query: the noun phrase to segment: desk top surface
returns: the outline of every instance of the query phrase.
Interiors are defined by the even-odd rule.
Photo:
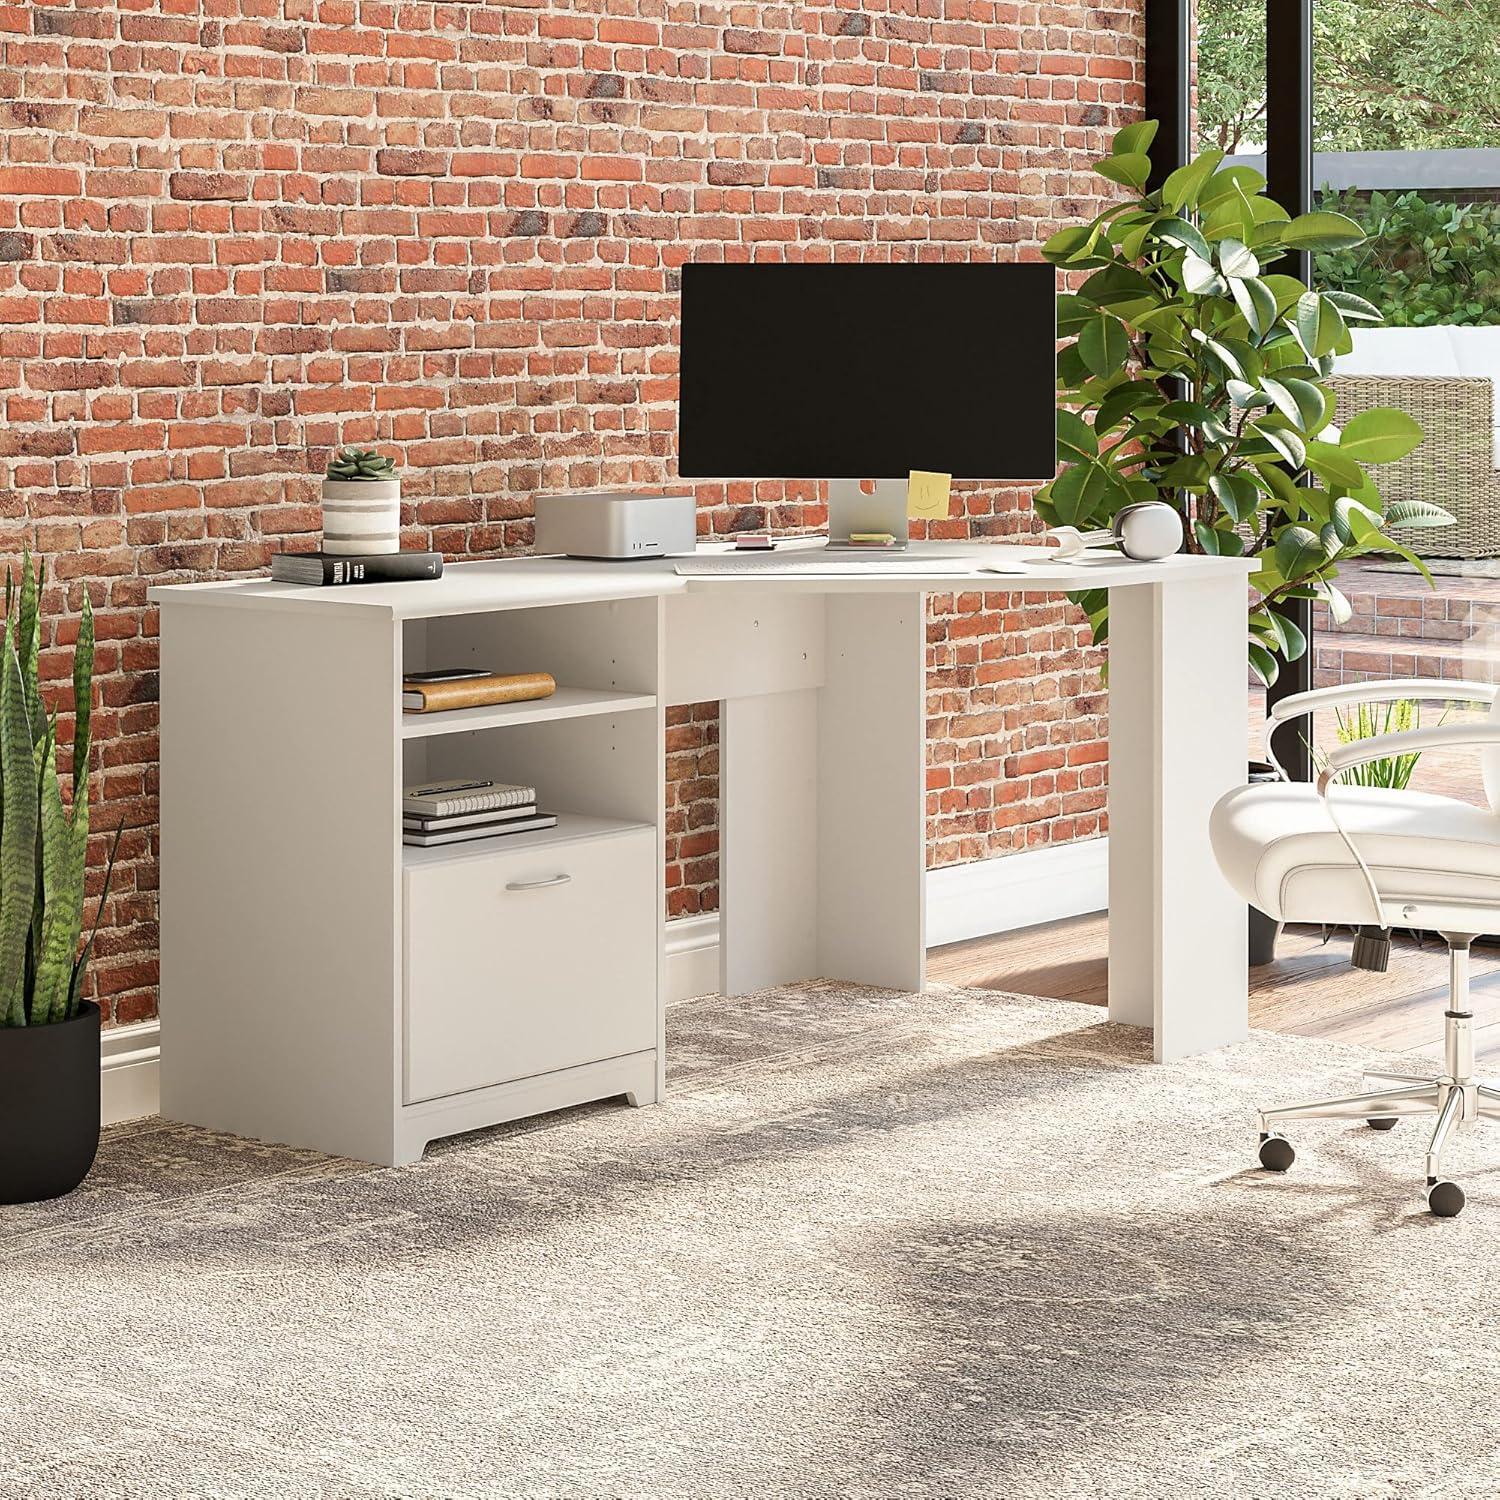
[[[606,562],[550,557],[516,557],[449,564],[436,580],[320,588],[255,580],[152,587],[150,599],[170,607],[184,604],[281,610],[317,610],[408,619],[550,605],[671,595],[708,590],[767,592],[1050,593],[1219,578],[1244,582],[1254,565],[1247,559],[1179,555],[1153,562],[1136,562],[1111,552],[1097,552],[1063,563],[1050,548],[980,542],[931,544],[932,556],[949,560],[949,568],[881,574],[877,562],[868,574],[820,574],[804,571],[776,574],[678,576],[674,558]],[[951,572],[953,556],[973,556],[972,572]],[[985,563],[1020,564],[1025,572],[983,572]],[[909,556],[913,563],[921,562],[922,544],[914,544]],[[726,546],[700,547],[700,554],[726,552]]]

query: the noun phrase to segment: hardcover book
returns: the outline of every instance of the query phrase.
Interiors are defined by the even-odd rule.
[[[303,553],[281,553],[271,559],[271,581],[311,586],[338,586],[367,583],[398,582],[441,577],[444,562],[440,553],[410,551],[382,554],[333,554],[319,551]]]
[[[488,674],[444,677],[434,681],[431,673],[403,680],[402,705],[406,712],[434,712],[540,699],[551,696],[557,688],[552,675],[542,672],[519,674]]]

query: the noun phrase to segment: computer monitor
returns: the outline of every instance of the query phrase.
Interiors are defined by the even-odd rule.
[[[902,480],[913,470],[936,471],[971,480],[1043,480],[1055,473],[1055,273],[1046,263],[688,263],[682,269],[678,471],[686,478]]]

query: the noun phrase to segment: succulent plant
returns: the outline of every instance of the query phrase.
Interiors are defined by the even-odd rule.
[[[351,447],[336,451],[330,459],[326,472],[327,479],[345,481],[377,481],[393,479],[397,474],[394,461],[372,449]]]
[[[89,818],[89,784],[94,626],[91,605],[86,592],[73,662],[74,737],[71,805],[65,807],[56,766],[56,721],[45,713],[38,685],[41,568],[33,571],[29,550],[24,557],[17,616],[10,618],[16,590],[7,570],[3,635],[0,639],[0,895],[0,1026],[31,1026],[65,1021],[75,1014],[100,917],[80,952]],[[99,900],[100,914],[107,898],[120,836],[117,830]]]

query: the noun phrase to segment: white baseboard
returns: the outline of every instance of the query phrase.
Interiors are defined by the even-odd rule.
[[[159,1110],[160,1021],[153,1021],[105,1030],[101,1038],[101,1124],[108,1125],[157,1114]]]
[[[670,1004],[693,997],[717,992],[719,985],[719,916],[716,911],[672,920],[666,926],[665,1000]]]
[[[929,948],[1105,910],[1108,904],[1108,838],[1104,837],[928,870],[926,883],[927,903],[926,937]]]
[[[1108,902],[1108,839],[1102,838],[928,870],[926,877],[928,947],[933,947],[1105,910]],[[718,989],[718,913],[707,913],[667,923],[666,989],[668,1004]]]

